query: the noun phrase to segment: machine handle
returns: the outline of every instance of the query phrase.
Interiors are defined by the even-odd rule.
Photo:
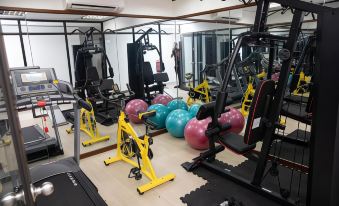
[[[86,110],[90,112],[91,110],[92,112],[92,106],[87,102],[78,96],[79,95],[74,95],[75,98],[77,102],[80,107],[85,109]]]
[[[147,112],[141,113],[139,113],[138,118],[141,120],[146,120],[150,117],[152,117],[156,115],[156,111],[154,110],[152,110]]]

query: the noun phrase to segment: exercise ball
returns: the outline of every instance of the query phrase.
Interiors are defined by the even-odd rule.
[[[275,81],[279,81],[280,72],[279,72],[272,74],[271,79]]]
[[[197,117],[196,116],[201,106],[200,104],[194,104],[188,109],[190,110],[188,110],[191,116],[191,118]]]
[[[157,125],[156,129],[160,129],[165,128],[166,119],[169,113],[170,113],[169,109],[165,106],[161,104],[154,104],[149,107],[147,111],[151,111],[154,110],[156,111],[156,115],[148,118],[149,120],[150,121]]]
[[[228,130],[226,131],[239,134],[243,129],[245,124],[245,120],[243,114],[242,116],[241,112],[236,109],[232,108],[231,107],[229,112],[227,112],[223,113],[219,119],[219,123],[222,124],[227,124],[225,123],[231,124],[231,128]]]
[[[143,123],[141,122],[143,121],[138,118],[139,113],[142,113],[147,111],[148,105],[146,102],[140,99],[135,99],[130,101],[126,104],[125,111],[130,121],[137,124]]]
[[[202,120],[198,120],[195,118],[191,119],[187,124],[184,131],[184,136],[187,143],[193,148],[199,150],[203,150],[208,149],[209,145],[208,137],[205,136],[205,132],[207,128],[209,123],[211,122],[211,118],[210,117]]]
[[[188,111],[181,109],[177,109],[171,112],[170,112],[166,119],[166,128],[169,133],[173,136],[179,138],[185,137],[184,136],[184,130],[187,123],[191,118],[191,117]]]
[[[152,100],[152,104],[161,104],[167,106],[169,102],[173,100],[173,98],[167,95],[161,94],[159,94]]]
[[[167,106],[169,106],[167,107],[171,110],[169,111],[172,111],[177,109],[188,110],[188,106],[187,106],[186,102],[182,101],[184,100],[179,99],[175,99],[171,101],[170,101]]]

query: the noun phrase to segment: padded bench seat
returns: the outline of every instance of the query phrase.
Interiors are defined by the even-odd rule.
[[[222,145],[235,152],[239,154],[243,154],[248,152],[249,151],[253,150],[256,146],[256,144],[248,145],[244,143],[244,139],[241,135],[234,133],[229,132],[219,137],[219,141],[218,142]]]

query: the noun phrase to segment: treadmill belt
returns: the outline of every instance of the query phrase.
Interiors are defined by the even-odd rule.
[[[96,206],[81,185],[73,173],[65,173],[46,178],[36,183],[35,186],[41,186],[41,184],[47,181],[52,183],[54,186],[54,192],[49,196],[38,195],[37,200],[37,206]]]
[[[38,144],[45,140],[46,138],[41,134],[42,130],[40,128],[39,126],[35,125],[31,126],[22,128],[22,132],[25,144],[29,144],[29,142],[32,142],[41,139],[41,141],[35,142],[32,144]],[[40,129],[41,131],[40,133]]]
[[[193,173],[209,182],[207,184],[195,190],[180,199],[189,206],[219,205],[227,200],[235,199],[236,200],[235,204],[247,206],[271,206],[280,205],[280,204],[264,197],[240,185],[207,169],[203,167],[198,167]],[[307,175],[296,172],[294,172],[292,179],[292,187],[291,198],[300,202],[299,205],[305,205],[306,200],[307,182]],[[236,167],[231,166],[217,160],[213,164],[230,171],[235,174],[248,180],[251,181],[255,170],[256,164],[254,161],[248,160],[244,162]],[[285,167],[278,166],[279,174],[279,178],[281,185],[284,189],[289,189],[292,171]],[[269,172],[262,183],[263,187],[278,194],[279,194],[278,177],[272,177]],[[300,186],[299,197],[298,199],[299,177],[301,177]],[[272,165],[268,162],[267,169]]]

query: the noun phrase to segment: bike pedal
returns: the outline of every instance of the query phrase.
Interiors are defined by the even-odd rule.
[[[134,179],[138,180],[142,179],[142,175],[139,168],[137,167],[131,169],[129,174],[128,177],[129,178],[136,178]]]

